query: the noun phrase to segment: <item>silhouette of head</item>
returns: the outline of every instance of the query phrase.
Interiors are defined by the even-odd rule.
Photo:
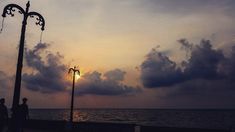
[[[4,104],[5,103],[5,99],[3,98],[0,99],[0,104]]]
[[[22,100],[24,104],[26,103],[28,99],[27,98],[23,98]]]

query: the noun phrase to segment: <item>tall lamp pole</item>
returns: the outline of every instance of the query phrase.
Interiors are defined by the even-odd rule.
[[[73,67],[75,68],[70,68],[68,72],[69,73],[73,72],[73,78],[72,91],[71,102],[70,117],[70,123],[74,122],[73,121],[73,114],[74,100],[74,94],[75,80],[75,76],[77,72],[79,76],[80,74],[80,72],[77,68],[76,70],[76,66]]]
[[[27,20],[29,17],[34,18],[35,16],[36,20],[36,25],[37,25],[41,26],[41,30],[43,31],[45,26],[45,21],[43,17],[39,13],[35,12],[29,12],[30,2],[28,1],[26,5],[26,9],[24,10],[23,8],[16,4],[10,4],[6,6],[5,7],[3,11],[2,17],[5,18],[7,14],[13,17],[15,12],[16,12],[16,9],[19,11],[17,12],[23,15],[23,19],[21,31],[20,41],[19,48],[17,65],[16,74],[15,85],[14,89],[13,104],[12,103],[13,114],[14,116],[14,111],[17,106],[19,103],[20,98],[21,80],[23,64],[23,56],[24,50],[25,34],[26,30]]]

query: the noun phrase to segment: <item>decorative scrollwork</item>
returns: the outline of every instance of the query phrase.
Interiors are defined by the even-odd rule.
[[[2,16],[5,17],[7,16],[5,15],[9,15],[13,17],[14,16],[14,12],[16,11],[16,9],[20,10],[18,12],[21,14],[25,14],[25,13],[24,9],[19,6],[15,4],[10,4],[8,5],[4,8]]]
[[[28,16],[32,18],[36,17],[36,23],[34,24],[41,26],[41,30],[43,31],[45,26],[45,21],[43,17],[41,17],[43,16],[36,12],[30,12],[29,11]]]

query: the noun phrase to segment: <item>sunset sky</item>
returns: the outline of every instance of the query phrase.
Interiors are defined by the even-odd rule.
[[[235,58],[235,0],[229,0],[39,0],[31,0],[30,11],[35,11],[39,13],[45,18],[46,24],[43,34],[42,43],[39,43],[41,31],[39,26],[35,25],[36,20],[29,17],[27,27],[24,60],[21,97],[29,97],[29,106],[35,108],[69,108],[72,75],[68,75],[68,68],[78,65],[82,75],[76,82],[76,95],[75,104],[76,108],[200,108],[235,108]],[[6,16],[3,25],[3,30],[0,36],[0,97],[6,98],[7,105],[11,107],[20,33],[22,21],[22,15],[16,12],[14,17]],[[0,12],[7,4],[15,3],[25,8],[26,0],[0,0]]]

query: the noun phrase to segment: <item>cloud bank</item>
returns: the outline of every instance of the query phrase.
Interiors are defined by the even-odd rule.
[[[155,49],[152,49],[148,55],[147,54],[146,59],[141,65],[141,79],[144,86],[148,88],[168,87],[183,83],[189,81],[198,79],[207,80],[213,80],[215,81],[220,80],[224,80],[232,82],[234,81],[235,61],[235,45],[231,52],[230,56],[225,56],[221,49],[214,49],[210,41],[208,40],[202,40],[199,45],[190,44],[187,40],[183,39],[178,41],[183,47],[185,49],[189,52],[189,59],[180,63],[182,65],[179,65],[168,57]]]
[[[137,87],[128,86],[123,84],[122,82],[124,79],[125,72],[119,69],[117,69],[109,71],[105,73],[104,74],[102,78],[102,74],[96,71],[93,71],[95,72],[85,74],[83,77],[84,80],[78,83],[77,87],[78,87],[76,94],[81,95],[89,94],[98,95],[132,95],[141,92],[141,88]]]
[[[144,86],[148,88],[164,86],[170,86],[177,83],[182,81],[184,79],[182,75],[182,71],[178,68],[176,67],[176,63],[170,60],[169,57],[166,56],[160,52],[159,53],[156,49],[152,49],[148,55],[147,55],[146,59],[141,65],[141,79],[143,83]]]
[[[71,92],[67,89],[71,87],[71,82],[65,79],[67,73],[68,67],[62,63],[63,56],[62,56],[57,52],[56,54],[49,52],[51,51],[46,51],[49,45],[44,43],[39,43],[32,49],[26,49],[26,60],[28,67],[34,71],[31,73],[23,73],[23,80],[26,88],[30,90],[44,93],[67,92]],[[96,95],[108,95],[112,96],[117,95],[131,95],[137,93],[141,91],[139,87],[128,86],[122,83],[124,79],[126,72],[119,69],[108,71],[102,77],[100,72],[96,71],[89,73],[85,73],[82,77],[77,84],[76,95],[85,95],[89,94]]]
[[[230,50],[228,55],[228,51],[214,48],[209,40],[203,40],[198,44],[189,43],[186,39],[182,39],[178,41],[181,45],[181,49],[185,50],[187,54],[185,60],[181,62],[177,62],[173,60],[168,56],[161,52],[156,50],[157,49],[152,49],[143,62],[140,67],[141,75],[141,81],[145,88],[154,89],[159,92],[160,91],[164,92],[164,93],[159,100],[163,100],[166,107],[183,108],[234,108],[234,103],[235,95],[235,76],[234,78],[235,70],[235,45]]]
[[[28,49],[26,49],[26,55],[25,53],[27,65],[31,68],[32,68],[34,72],[32,73],[24,73],[23,76],[23,80],[25,84],[26,88],[27,88],[34,91],[39,91],[45,93],[50,93],[55,92],[64,91],[68,85],[68,82],[64,80],[64,76],[66,72],[67,68],[64,64],[61,63],[61,59],[64,58],[58,53],[54,54],[49,52],[45,53],[45,57],[43,60],[42,55],[45,49],[47,49],[49,45],[44,43],[38,43],[32,50]]]

